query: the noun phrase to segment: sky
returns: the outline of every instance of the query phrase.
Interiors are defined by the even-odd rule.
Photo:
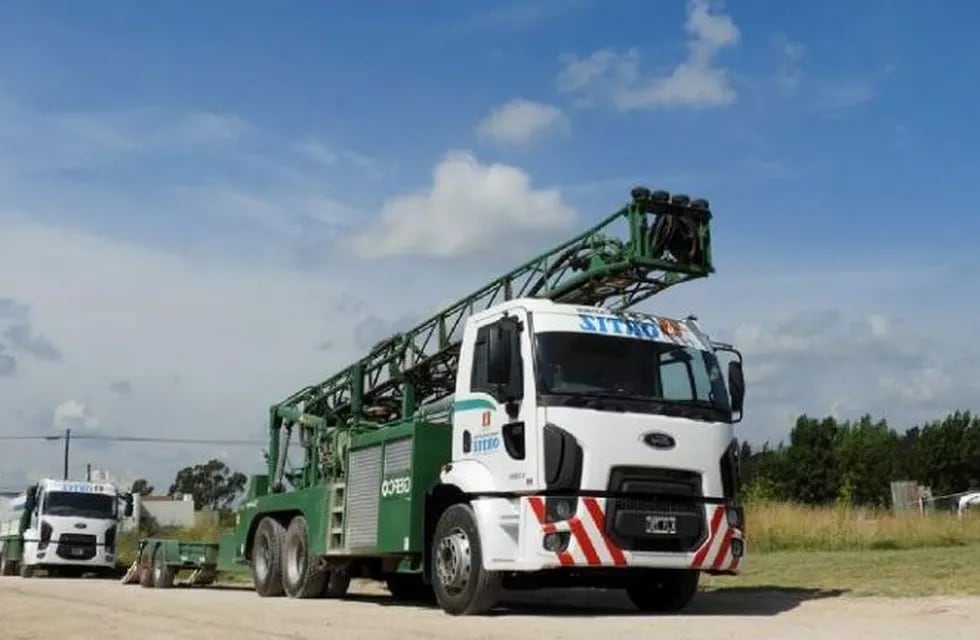
[[[696,314],[713,338],[734,341],[744,352],[748,406],[736,435],[755,444],[784,440],[799,413],[854,418],[868,412],[902,430],[957,409],[980,409],[980,350],[976,343],[980,263],[973,250],[980,224],[969,203],[979,194],[974,82],[980,47],[971,30],[980,8],[963,0],[935,6],[903,0],[809,3],[553,0],[547,2],[199,3],[47,2],[0,4],[0,435],[73,433],[264,440],[268,405],[340,369],[386,336],[618,209],[637,183],[710,200],[716,274],[655,296],[641,310],[672,315]],[[178,469],[218,455],[237,471],[260,472],[262,447],[74,442],[70,470],[77,477],[89,462],[127,481],[143,475],[164,492]],[[61,442],[1,442],[0,489],[61,472]]]

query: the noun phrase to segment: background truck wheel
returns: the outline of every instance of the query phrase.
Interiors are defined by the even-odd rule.
[[[264,517],[259,524],[252,542],[251,556],[252,576],[256,591],[259,596],[266,597],[282,596],[284,592],[281,561],[283,544],[285,535],[285,528],[277,521],[270,517]]]
[[[283,588],[288,596],[294,598],[309,598],[318,596],[324,591],[328,577],[325,568],[319,566],[318,559],[309,555],[308,532],[307,524],[304,516],[295,516],[286,531],[284,539],[282,561]]]
[[[17,575],[17,563],[7,557],[6,552],[0,553],[0,576],[12,576]]]
[[[152,564],[152,583],[154,588],[173,588],[176,571],[172,566],[168,566],[166,562],[165,547],[161,545],[155,549]]]
[[[448,508],[439,519],[433,537],[430,557],[433,588],[438,603],[443,610],[452,615],[470,615],[486,612],[495,605],[499,596],[500,578],[498,573],[484,570],[482,566],[482,547],[473,510],[468,504],[457,504]]]
[[[19,569],[19,573],[20,577],[25,578],[30,578],[34,576],[35,572],[35,567],[32,565],[24,564],[20,564]]]
[[[426,584],[421,575],[411,574],[396,574],[388,574],[385,578],[386,584],[393,597],[399,600],[414,602],[431,602],[434,598],[434,593],[432,587]]]
[[[324,586],[320,595],[324,598],[332,598],[336,599],[344,597],[348,591],[351,578],[350,568],[348,567],[327,570]]]
[[[677,569],[642,570],[627,588],[627,595],[638,609],[645,612],[677,612],[683,610],[690,602],[696,594],[700,575],[700,571]]]
[[[152,565],[141,558],[139,567],[137,571],[139,585],[143,588],[153,588],[153,578]]]

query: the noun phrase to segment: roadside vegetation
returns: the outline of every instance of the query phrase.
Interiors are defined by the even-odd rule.
[[[952,513],[936,512],[925,515],[912,511],[895,514],[885,509],[847,506],[843,502],[832,506],[812,506],[754,499],[747,507],[746,516],[749,557],[740,576],[706,576],[702,583],[705,590],[754,588],[838,590],[849,595],[911,596],[945,594],[980,594],[980,514],[970,513],[961,518]],[[153,536],[192,540],[217,540],[221,528],[216,525],[201,525],[189,528],[160,528]],[[135,531],[125,531],[119,540],[119,563],[121,568],[128,567],[135,557],[138,538]],[[219,575],[219,582],[240,584],[251,581],[247,573]]]

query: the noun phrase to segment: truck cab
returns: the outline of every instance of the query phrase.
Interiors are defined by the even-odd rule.
[[[132,514],[132,501],[128,495],[121,495],[113,484],[46,479],[28,489],[24,503],[25,514],[22,536],[23,552],[19,563],[21,575],[28,577],[39,567],[61,574],[80,574],[86,571],[107,572],[115,567],[119,519]]]
[[[457,487],[468,499],[472,522],[464,527],[467,515],[458,509],[447,526],[457,531],[434,545],[433,583],[441,600],[468,608],[476,593],[457,585],[478,583],[474,573],[487,574],[482,580],[567,585],[576,580],[585,585],[624,586],[640,608],[679,608],[694,595],[700,571],[736,573],[744,556],[743,517],[739,504],[738,445],[732,424],[740,420],[744,390],[740,355],[733,348],[712,342],[692,317],[684,320],[520,298],[470,317],[462,339],[452,422],[452,462],[442,470],[441,482]],[[719,357],[722,350],[735,354],[724,377]],[[472,560],[468,580],[460,576],[466,555]],[[479,542],[463,536],[468,529]]]

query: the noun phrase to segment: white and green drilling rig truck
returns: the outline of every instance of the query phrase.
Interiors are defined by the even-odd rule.
[[[624,589],[638,608],[647,611],[679,610],[695,596],[701,572],[736,574],[745,558],[743,511],[739,503],[739,449],[733,425],[741,419],[744,391],[741,354],[730,345],[713,342],[693,317],[671,318],[636,311],[634,306],[669,287],[713,273],[709,233],[711,213],[706,200],[638,187],[624,206],[591,229],[489,283],[421,323],[378,344],[366,356],[326,380],[306,387],[271,407],[267,474],[252,476],[234,528],[210,543],[145,538],[129,577],[148,587],[172,586],[175,572],[190,567],[205,584],[220,570],[249,570],[259,596],[343,597],[353,575],[384,580],[395,598],[433,597],[444,611],[455,615],[485,612],[497,603],[502,588],[589,586]],[[287,453],[294,442],[303,461],[293,466]],[[726,368],[720,362],[722,352],[731,354]]]

